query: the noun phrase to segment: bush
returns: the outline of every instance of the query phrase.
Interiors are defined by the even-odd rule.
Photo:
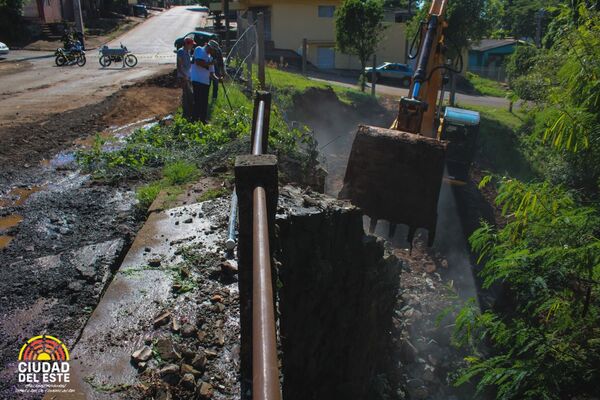
[[[182,184],[187,183],[195,179],[199,176],[199,172],[198,168],[195,164],[180,160],[175,162],[168,164],[163,168],[163,175],[171,185],[178,185]]]

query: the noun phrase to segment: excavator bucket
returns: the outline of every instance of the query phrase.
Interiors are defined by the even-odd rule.
[[[408,224],[410,243],[418,227],[429,230],[429,245],[433,245],[437,216],[437,205],[443,176],[447,143],[436,139],[401,131],[370,126],[360,125],[351,150],[343,186],[338,198],[349,199],[355,205],[361,208],[374,220],[384,219],[393,224]]]

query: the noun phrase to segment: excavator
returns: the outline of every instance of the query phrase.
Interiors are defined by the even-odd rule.
[[[448,80],[446,71],[456,72],[453,62],[446,62],[447,47],[444,32],[447,27],[445,16],[448,0],[433,0],[426,21],[422,23],[418,33],[420,40],[416,56],[416,66],[409,90],[409,95],[400,99],[397,117],[389,129],[371,126],[360,125],[355,137],[348,162],[343,185],[338,197],[349,200],[364,211],[371,219],[371,230],[375,229],[378,220],[390,221],[390,236],[394,236],[397,224],[408,225],[408,241],[411,245],[417,229],[422,228],[428,231],[428,245],[433,246],[436,231],[438,199],[443,181],[460,185],[466,182],[475,150],[480,118],[478,113],[453,107],[443,107],[444,93],[443,86]],[[441,94],[438,105],[438,94],[441,90]]]

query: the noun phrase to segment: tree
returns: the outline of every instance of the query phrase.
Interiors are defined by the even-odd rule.
[[[488,35],[493,28],[492,19],[498,16],[487,15],[486,0],[455,0],[449,2],[445,17],[449,27],[445,31],[445,35],[447,39],[448,45],[456,51],[468,48],[470,41],[477,41]],[[425,1],[412,20],[409,29],[409,35],[413,35],[419,27],[421,22],[426,20],[431,5],[431,1]]]
[[[341,6],[336,10],[335,19],[336,47],[340,52],[358,56],[361,66],[361,90],[365,91],[365,83],[364,74],[368,59],[374,54],[381,39],[384,30],[383,21],[384,12],[382,0],[344,0]]]
[[[0,39],[7,41],[11,39],[17,39],[21,33],[22,29],[21,22],[22,9],[23,5],[23,0],[0,0]]]

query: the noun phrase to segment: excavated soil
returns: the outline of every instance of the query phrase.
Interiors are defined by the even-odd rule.
[[[60,151],[69,147],[75,139],[87,137],[107,128],[146,118],[173,113],[179,105],[179,90],[173,87],[172,79],[155,78],[147,82],[124,88],[100,102],[62,113],[51,115],[44,122],[26,124],[16,127],[0,128],[0,186],[8,184],[20,176],[30,174],[24,170],[31,167],[41,160],[50,158]]]

